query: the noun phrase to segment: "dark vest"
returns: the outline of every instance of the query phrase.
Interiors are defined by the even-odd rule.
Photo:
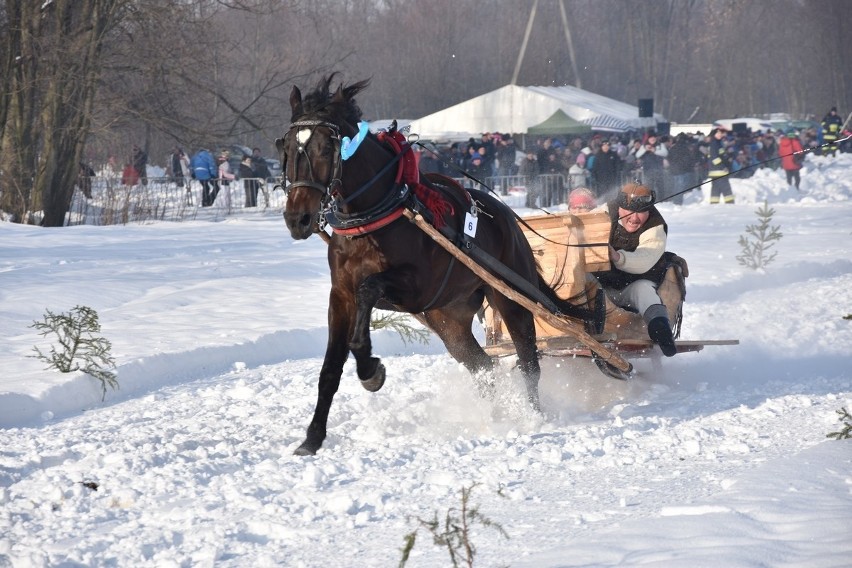
[[[645,224],[637,231],[633,233],[626,231],[618,222],[618,206],[613,201],[609,205],[609,211],[611,222],[611,231],[609,243],[614,249],[634,252],[638,246],[641,234],[652,228],[662,225],[667,235],[667,225],[656,207],[651,207],[649,217]],[[608,271],[594,273],[603,287],[620,290],[636,280],[643,279],[652,281],[655,285],[659,285],[665,277],[665,274],[668,264],[664,253],[659,260],[646,272],[642,274],[632,274],[618,269],[614,267]]]

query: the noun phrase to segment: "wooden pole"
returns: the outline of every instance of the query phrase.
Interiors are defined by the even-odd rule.
[[[582,84],[577,63],[567,15],[564,4],[564,0],[560,0],[559,4],[562,22],[565,35],[568,47],[569,57],[575,79],[575,86],[582,89]]]
[[[520,70],[527,46],[537,9],[538,0],[535,0],[532,8],[530,14],[526,28],[524,37],[512,78],[511,85],[516,85]]]

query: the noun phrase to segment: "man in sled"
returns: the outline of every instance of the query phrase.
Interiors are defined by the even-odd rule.
[[[610,270],[594,274],[613,303],[621,307],[637,311],[646,323],[649,338],[658,345],[666,356],[670,357],[677,353],[673,332],[667,309],[657,291],[672,263],[680,264],[684,276],[688,275],[685,261],[672,253],[666,253],[667,226],[662,216],[655,206],[655,193],[646,186],[630,182],[620,190],[614,199],[598,209],[608,212],[612,224],[609,243]]]

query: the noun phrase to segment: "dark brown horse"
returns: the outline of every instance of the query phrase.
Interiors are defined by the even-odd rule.
[[[385,368],[371,350],[370,323],[372,309],[376,306],[419,315],[442,340],[450,354],[473,374],[492,369],[492,361],[472,334],[472,320],[485,298],[503,317],[516,349],[530,404],[538,410],[538,384],[540,373],[532,314],[485,283],[400,213],[402,208],[418,206],[408,187],[398,182],[398,160],[404,156],[369,133],[351,156],[347,156],[346,138],[356,139],[362,113],[353,98],[368,85],[368,80],[329,90],[334,75],[322,79],[316,88],[304,97],[296,86],[289,95],[292,114],[289,132],[276,142],[287,178],[291,181],[284,217],[293,239],[306,239],[316,232],[319,220],[324,217],[335,230],[327,250],[332,284],[329,302],[329,331],[327,347],[319,379],[317,405],[305,440],[294,453],[301,455],[315,454],[325,440],[327,419],[349,352],[355,356],[358,376],[366,390],[377,391],[385,381]],[[540,276],[529,245],[508,206],[484,192],[472,192],[476,225],[475,236],[462,235],[460,229],[471,208],[458,201],[443,209],[435,224],[457,229],[459,238],[507,267],[553,301],[568,315],[574,307],[560,300]]]

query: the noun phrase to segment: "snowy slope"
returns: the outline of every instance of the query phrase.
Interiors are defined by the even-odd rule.
[[[841,427],[836,410],[852,406],[852,322],[842,317],[852,312],[852,155],[832,159],[809,157],[800,194],[786,187],[780,173],[767,171],[733,183],[738,205],[710,207],[691,195],[684,206],[660,205],[670,227],[669,249],[689,259],[690,269],[683,335],[684,339],[740,338],[741,344],[637,364],[638,376],[627,384],[604,378],[587,360],[543,359],[542,416],[524,406],[521,382],[510,360],[502,361],[497,400],[480,401],[466,372],[437,343],[407,345],[390,332],[376,333],[375,349],[388,367],[388,382],[378,394],[361,389],[350,360],[331,413],[328,439],[316,457],[293,457],[312,413],[325,339],[328,274],[322,241],[292,242],[277,213],[184,223],[47,229],[0,224],[0,557],[0,566],[396,566],[404,538],[423,520],[459,507],[461,488],[473,486],[471,503],[508,533],[473,524],[477,566],[848,566],[852,557],[852,443],[825,438]],[[95,307],[118,364],[120,391],[109,391],[102,404],[99,384],[83,374],[60,375],[27,356],[40,339],[28,326],[48,309],[65,312],[77,304]],[[761,274],[737,264],[738,239],[765,198],[776,210],[773,223],[782,226],[777,259]],[[450,557],[421,529],[408,566],[448,566]]]

